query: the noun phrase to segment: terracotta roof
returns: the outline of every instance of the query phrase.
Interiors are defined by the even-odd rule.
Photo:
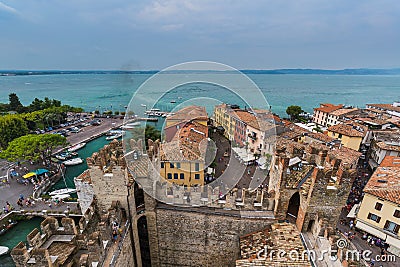
[[[185,124],[175,135],[172,140],[161,145],[160,155],[162,160],[178,161],[195,160],[203,160],[207,146],[207,142],[203,142],[203,140],[207,140],[208,136],[208,127],[194,121]]]
[[[245,110],[234,110],[234,112],[238,117],[241,120],[247,124],[248,124],[253,121],[256,121],[256,116],[255,116],[247,111]]]
[[[323,112],[328,113],[332,112],[343,107],[343,105],[342,104],[336,105],[328,103],[322,103],[321,102],[320,107],[316,108],[314,108],[314,111],[319,111]]]
[[[271,229],[267,229],[244,236],[240,237],[240,241],[241,259],[236,261],[236,267],[255,266],[270,266],[274,267],[283,266],[296,266],[300,267],[307,266],[312,266],[307,257],[302,258],[301,256],[305,250],[304,246],[300,238],[300,234],[295,225],[288,223],[276,223],[271,225]],[[268,254],[264,257],[258,257],[260,253],[266,246],[273,251],[283,250],[287,252],[287,254],[278,256],[277,253]],[[297,251],[300,256],[298,257],[289,257],[289,252],[293,251]]]
[[[193,120],[207,120],[208,116],[205,107],[201,106],[196,106],[192,105],[192,106],[185,107],[176,112],[175,113],[175,114],[166,118],[167,124],[170,122],[172,124],[168,125],[170,126],[177,123],[187,122]]]
[[[391,104],[368,104],[366,105],[372,107],[376,108],[380,108],[381,109],[393,111],[400,112],[400,107],[396,107]]]
[[[359,108],[353,108],[349,109],[345,108],[342,108],[335,110],[330,113],[330,115],[339,116],[355,111],[359,110],[357,109]]]
[[[392,151],[399,151],[400,153],[400,146],[392,145],[386,143],[382,141],[380,142],[375,143],[376,146],[383,150]]]
[[[383,199],[388,200],[394,203],[400,204],[400,179],[398,178],[400,175],[400,157],[396,157],[386,156],[379,167],[375,171],[368,182],[364,189],[364,192],[371,194]]]
[[[329,131],[342,134],[347,136],[354,137],[361,137],[365,136],[366,132],[366,130],[362,128],[361,127],[362,131],[360,131],[354,128],[354,126],[345,124],[339,124],[328,127],[328,131]],[[358,127],[360,127],[359,125]]]

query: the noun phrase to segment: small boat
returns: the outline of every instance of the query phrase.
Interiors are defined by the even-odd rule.
[[[7,254],[9,252],[9,248],[5,246],[0,246],[0,256],[3,255]]]
[[[71,147],[66,151],[70,152],[73,152],[78,150],[82,148],[87,144],[85,143],[81,143],[77,144]]]
[[[175,102],[177,101],[174,100],[170,101],[170,103],[177,103]]]
[[[128,123],[125,125],[132,126],[139,126],[142,124],[139,122],[134,122],[132,123]]]
[[[10,229],[15,226],[18,222],[17,221],[13,221],[9,220],[9,224],[5,227],[8,229]]]
[[[64,165],[68,166],[72,166],[77,165],[83,163],[83,160],[80,158],[74,158],[63,162]]]
[[[0,230],[0,236],[5,234],[7,230],[7,228],[4,228]]]
[[[122,137],[122,134],[117,134],[115,135],[106,137],[106,140],[109,140],[107,141],[117,139]]]
[[[72,156],[73,155],[67,152],[63,152],[58,154],[55,156],[55,157],[60,160],[66,160],[71,158]]]
[[[141,104],[142,107],[147,107],[147,105],[145,104]]]
[[[60,200],[68,198],[70,198],[70,195],[68,194],[58,194],[60,195],[55,195],[51,196],[52,199],[56,199]]]
[[[58,195],[62,195],[67,194],[76,193],[77,190],[72,188],[62,188],[64,189],[60,189],[50,192],[49,195],[51,196]]]

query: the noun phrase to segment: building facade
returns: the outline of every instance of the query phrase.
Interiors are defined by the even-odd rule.
[[[323,127],[327,127],[329,123],[328,122],[328,118],[330,113],[334,111],[342,108],[343,106],[342,104],[338,105],[336,105],[328,103],[321,103],[319,108],[314,108],[313,118],[313,122],[317,124],[318,126]]]
[[[359,208],[356,218],[356,228],[363,230],[370,234],[383,240],[389,245],[388,251],[399,256],[400,254],[400,182],[399,178],[400,172],[400,157],[390,156],[386,156],[369,180],[364,190],[365,194]]]

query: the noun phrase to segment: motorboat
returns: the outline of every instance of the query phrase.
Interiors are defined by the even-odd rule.
[[[73,157],[73,156],[77,156],[78,154],[75,152],[69,153],[71,152],[62,152],[58,154],[55,157],[60,160],[67,160]]]
[[[77,144],[73,146],[70,147],[70,149],[69,147],[67,151],[69,152],[73,152],[78,150],[82,148],[87,144],[85,143],[80,143],[78,144]]]
[[[116,129],[118,130],[109,130],[108,133],[107,131],[105,135],[108,136],[116,135],[120,134],[124,135],[125,133],[126,132],[121,129]]]
[[[9,252],[9,248],[5,246],[0,246],[0,256],[3,255],[7,254]]]
[[[83,160],[82,159],[78,157],[79,158],[74,158],[63,162],[64,165],[68,166],[72,166],[77,165],[83,163]]]
[[[116,135],[106,137],[106,140],[109,140],[107,141],[117,139],[122,137],[124,135],[120,134],[116,134]]]
[[[171,100],[173,101],[170,101],[170,103],[174,103],[173,104],[177,102],[175,100]]]
[[[49,195],[52,196],[57,195],[61,195],[75,193],[77,192],[77,190],[72,188],[62,188],[64,189],[60,189],[50,192]]]
[[[51,196],[52,199],[56,199],[61,200],[68,198],[70,198],[70,195],[68,194],[58,194],[60,195],[55,195]]]

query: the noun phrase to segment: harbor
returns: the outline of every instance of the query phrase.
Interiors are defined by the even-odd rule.
[[[35,228],[39,227],[40,223],[45,217],[50,216],[61,218],[67,216],[72,217],[81,217],[76,193],[71,193],[68,201],[64,201],[54,202],[49,195],[45,193],[46,199],[36,194],[37,198],[33,201],[33,205],[20,207],[16,203],[18,199],[22,196],[26,198],[34,195],[34,185],[30,183],[21,184],[17,178],[9,178],[8,183],[0,186],[0,203],[1,207],[5,207],[6,203],[10,203],[13,209],[7,213],[0,214],[0,226],[4,226],[5,229],[0,237],[0,246],[5,246],[11,249],[21,241],[26,242],[26,236]],[[105,133],[122,125],[122,119],[106,118],[102,118],[102,123],[97,126],[88,126],[78,133],[73,133],[67,137],[68,142],[73,146],[77,144],[86,143],[86,145],[77,150],[78,156],[83,160],[82,164],[66,167],[64,170],[64,180],[62,175],[58,174],[54,175],[53,179],[48,179],[48,184],[42,189],[40,194],[66,188],[75,188],[73,179],[87,169],[86,158],[90,156],[112,140],[106,140]],[[9,254],[0,256],[0,266],[15,266]],[[13,165],[5,165],[2,169],[2,175],[9,175],[9,170]],[[7,229],[10,220],[19,222],[11,229]]]

